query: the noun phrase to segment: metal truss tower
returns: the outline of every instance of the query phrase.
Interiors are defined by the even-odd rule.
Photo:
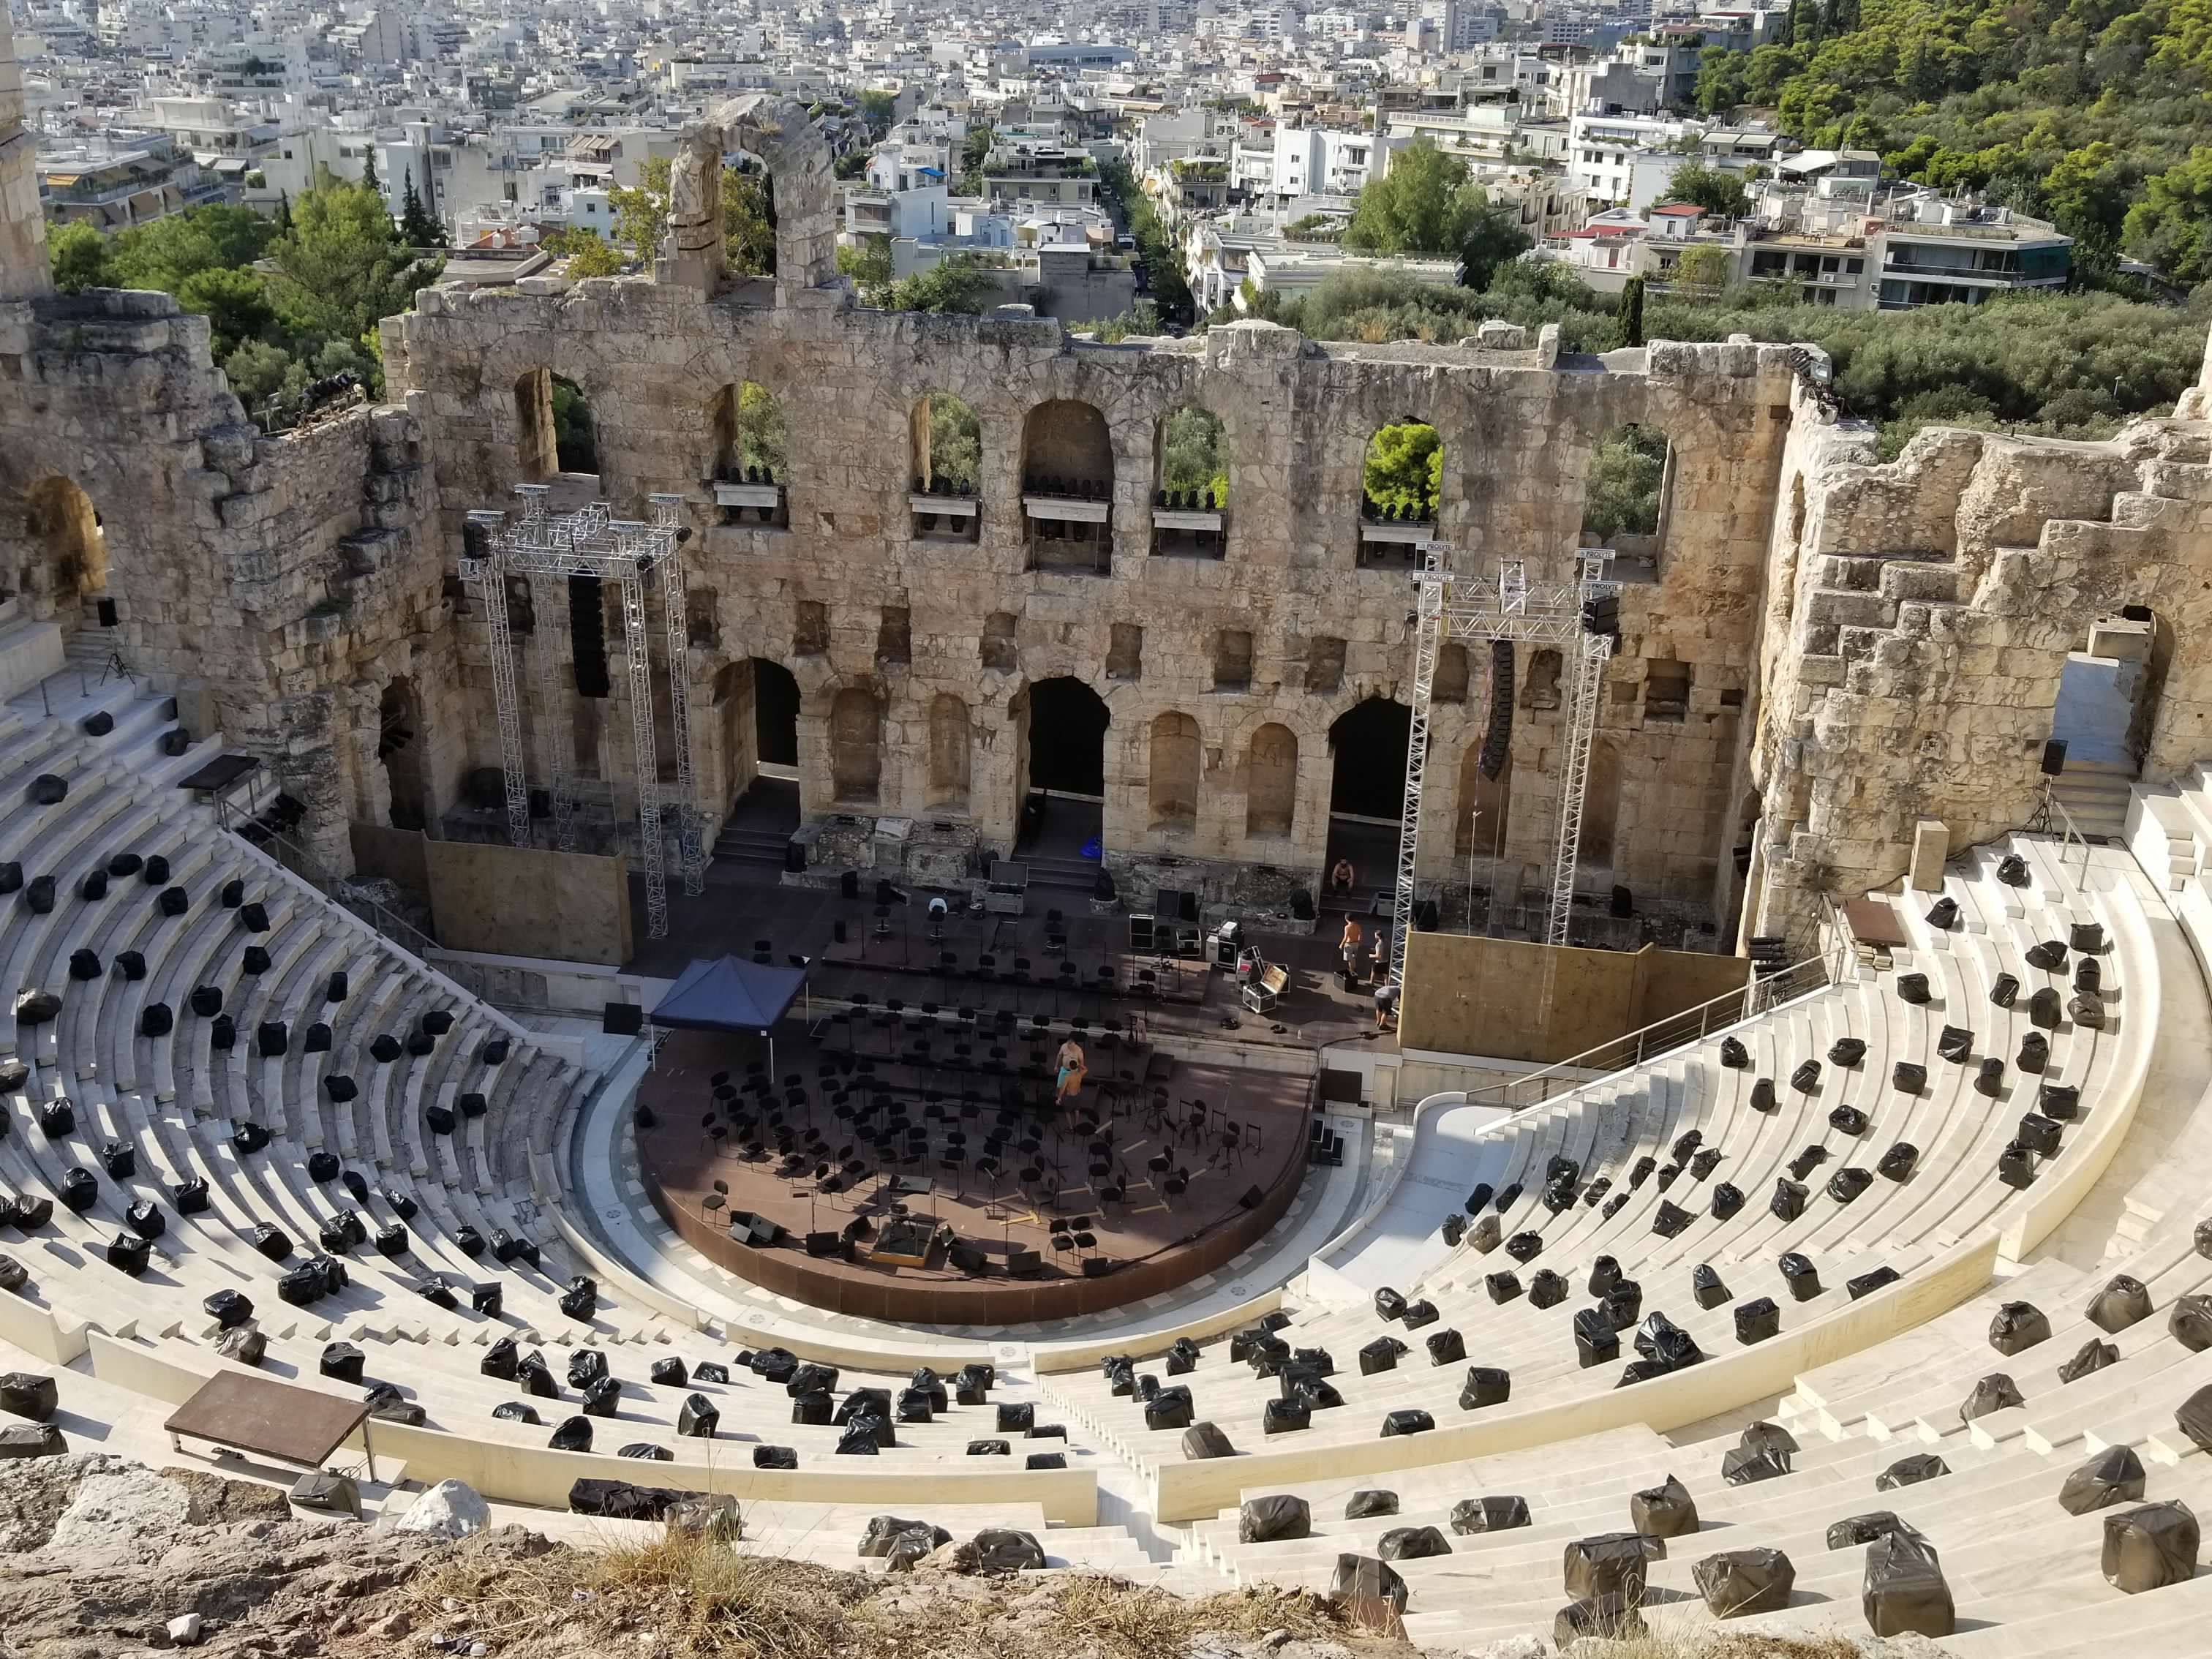
[[[1599,682],[1612,647],[1609,637],[1583,632],[1584,604],[1614,589],[1600,579],[1609,550],[1582,549],[1577,555],[1572,582],[1530,582],[1523,560],[1504,560],[1492,577],[1455,577],[1444,570],[1445,546],[1434,541],[1424,545],[1422,568],[1416,576],[1415,670],[1390,950],[1389,977],[1394,985],[1402,984],[1405,954],[1413,917],[1419,829],[1427,759],[1434,673],[1443,641],[1506,640],[1558,645],[1573,655],[1575,700],[1570,713],[1570,775],[1562,775],[1563,816],[1579,826]],[[1576,838],[1569,835],[1555,851],[1553,894],[1546,934],[1550,943],[1563,943],[1574,872]],[[1577,743],[1581,764],[1572,764]]]
[[[510,839],[520,848],[531,845],[527,785],[506,585],[510,574],[523,577],[537,599],[551,598],[538,612],[538,675],[545,730],[543,735],[556,833],[564,851],[573,847],[575,785],[556,655],[568,630],[549,625],[567,615],[567,580],[585,574],[617,585],[622,596],[635,771],[649,937],[663,938],[668,930],[663,794],[655,747],[651,635],[645,589],[648,576],[662,583],[669,650],[672,711],[678,748],[675,786],[665,808],[676,815],[686,891],[703,890],[700,827],[692,797],[688,673],[684,656],[684,590],[678,550],[690,532],[679,524],[681,497],[654,496],[653,523],[613,519],[603,501],[559,515],[550,512],[545,485],[520,486],[523,506],[518,521],[490,510],[469,514],[485,550],[462,562],[462,576],[483,596],[498,715]]]

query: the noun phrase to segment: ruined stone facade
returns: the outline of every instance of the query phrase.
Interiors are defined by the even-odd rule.
[[[883,314],[852,307],[816,246],[829,175],[793,112],[744,101],[685,150],[684,200],[713,201],[712,158],[733,142],[759,149],[776,172],[783,279],[739,283],[679,223],[659,276],[429,293],[383,332],[390,401],[274,440],[256,435],[208,360],[206,325],[158,295],[104,295],[0,306],[0,527],[26,526],[0,580],[65,626],[79,602],[31,505],[50,478],[70,479],[98,509],[125,660],[190,695],[307,807],[304,833],[325,864],[347,866],[349,823],[438,822],[499,754],[482,622],[455,579],[465,516],[549,474],[550,376],[579,387],[596,423],[599,490],[622,516],[675,493],[691,528],[686,685],[708,835],[756,771],[754,688],[776,668],[796,678],[802,808],[810,821],[915,819],[1002,856],[1013,843],[1035,756],[1073,738],[1031,722],[1037,687],[1071,677],[1104,699],[1103,841],[1111,863],[1180,858],[1199,881],[1268,866],[1311,885],[1328,847],[1333,726],[1366,700],[1409,695],[1410,563],[1360,557],[1363,457],[1379,427],[1425,420],[1444,447],[1437,535],[1468,573],[1515,557],[1540,581],[1570,573],[1597,441],[1626,422],[1662,431],[1673,445],[1655,556],[1622,587],[1622,641],[1602,693],[1581,884],[1736,933],[1804,932],[1819,902],[1900,874],[1918,817],[1944,818],[1956,843],[2018,825],[2033,811],[2060,666],[2100,613],[2140,602],[2160,618],[2147,769],[2176,770],[2204,753],[2195,615],[2211,558],[2198,501],[2212,492],[2201,397],[2104,445],[1929,431],[1891,465],[1802,387],[1778,347],[1668,344],[1582,359],[1499,330],[1463,346],[1321,344],[1256,321],[1185,340],[1092,345],[1042,319]],[[1487,720],[1492,665],[1479,647],[1440,672],[1421,838],[1421,874],[1438,889],[1470,879],[1468,811],[1504,820],[1498,883],[1540,893],[1553,836],[1564,700],[1557,663],[1518,648],[1509,771],[1491,784],[1470,762]],[[1222,556],[1157,552],[1152,513],[1165,417],[1194,404],[1220,418],[1230,456]],[[981,419],[976,534],[947,536],[917,514],[916,406],[950,392]],[[551,627],[523,637],[529,752],[556,719],[621,817],[631,793],[626,685],[540,707],[528,653],[569,647]],[[728,398],[749,381],[781,403],[788,447],[772,512],[726,507]],[[1059,473],[1103,484],[1105,559],[1079,570],[1041,556],[1026,486]]]

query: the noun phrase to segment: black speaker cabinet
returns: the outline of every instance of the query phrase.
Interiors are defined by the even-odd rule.
[[[784,851],[784,863],[786,870],[793,873],[803,872],[807,866],[807,850],[805,843],[794,837],[787,842]]]
[[[2068,744],[2065,740],[2050,739],[2045,744],[2039,769],[2043,775],[2055,777],[2063,775],[2068,750]]]
[[[633,1036],[641,1033],[645,1010],[641,1004],[624,1002],[609,1002],[604,1006],[603,1029],[604,1034]]]
[[[1093,1255],[1084,1261],[1084,1273],[1086,1278],[1101,1278],[1110,1274],[1118,1264],[1112,1259]]]
[[[1247,1210],[1256,1208],[1264,1201],[1265,1195],[1260,1186],[1255,1185],[1249,1188],[1239,1200],[1240,1205]]]

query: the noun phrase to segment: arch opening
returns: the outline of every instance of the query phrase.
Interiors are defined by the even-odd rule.
[[[720,388],[709,410],[714,443],[714,471],[712,481],[721,525],[781,527],[788,525],[787,478],[789,443],[787,419],[781,401],[762,384],[750,380]]]
[[[23,559],[15,574],[15,586],[67,635],[83,622],[83,602],[104,593],[108,578],[106,534],[100,517],[86,492],[67,477],[54,475],[33,484],[26,495],[22,526]]]
[[[1017,845],[1035,855],[1075,857],[1102,835],[1105,744],[1111,716],[1107,703],[1090,684],[1071,677],[1054,677],[1035,682],[1016,695],[1010,708],[1016,731],[1020,808]]]
[[[834,798],[841,804],[872,806],[881,799],[883,700],[872,688],[848,686],[836,693],[830,708],[829,726],[830,774]]]
[[[1410,564],[1418,559],[1419,546],[1435,535],[1440,507],[1444,451],[1439,433],[1427,422],[1408,418],[1383,426],[1371,435],[1363,456],[1359,559],[1364,564],[1395,559]]]
[[[980,536],[980,510],[977,500],[981,465],[981,424],[974,409],[964,400],[951,393],[929,392],[918,400],[909,416],[912,462],[912,533],[915,538],[973,542]]]
[[[1061,398],[1036,405],[1025,416],[1021,467],[1030,568],[1110,575],[1115,462],[1109,434],[1103,416],[1089,404]]]
[[[1224,556],[1229,487],[1229,451],[1224,423],[1212,411],[1191,404],[1171,410],[1160,422],[1158,447],[1158,467],[1152,515],[1154,555],[1218,559]]]
[[[387,787],[386,823],[393,829],[422,832],[428,825],[428,801],[423,757],[424,742],[419,696],[411,679],[403,676],[387,682],[380,701],[377,757],[383,768]]]
[[[1245,791],[1247,811],[1246,832],[1249,836],[1289,836],[1293,831],[1297,779],[1298,744],[1295,733],[1279,723],[1269,723],[1260,726],[1252,738],[1248,756]]]
[[[1394,878],[1405,799],[1405,775],[1411,731],[1411,709],[1396,700],[1373,695],[1341,714],[1328,732],[1332,765],[1328,863],[1332,870],[1340,858],[1351,860],[1361,890],[1388,886]]]
[[[1168,710],[1155,718],[1151,729],[1148,794],[1152,830],[1157,832],[1194,828],[1196,821],[1200,766],[1200,732],[1196,719],[1180,711]]]
[[[794,677],[783,665],[766,659],[750,658],[726,663],[716,673],[712,690],[714,716],[722,763],[724,798],[732,803],[728,821],[730,826],[785,835],[800,823],[797,728],[800,692]]]
[[[1674,466],[1674,447],[1665,433],[1656,428],[1632,422],[1620,425],[1601,434],[1594,448],[1586,480],[1581,538],[1583,546],[1612,548],[1615,556],[1606,569],[1607,579],[1629,583],[1655,583],[1661,579],[1661,555]]]

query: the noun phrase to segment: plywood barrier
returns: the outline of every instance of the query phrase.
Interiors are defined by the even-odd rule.
[[[1400,1030],[1401,1048],[1545,1064],[1562,1061],[1746,985],[1751,970],[1745,957],[1646,947],[1631,953],[1439,933],[1415,933],[1409,938]]]
[[[628,962],[633,954],[632,924],[625,859],[622,855],[605,856],[439,840],[423,842],[428,893],[438,939],[447,949],[596,963]]]
[[[582,1477],[731,1494],[742,1500],[896,1506],[1034,1503],[1056,1524],[1086,1527],[1097,1524],[1097,1481],[1092,1470],[994,1470],[884,1465],[878,1469],[813,1468],[763,1470],[750,1467],[750,1442],[699,1442],[702,1461],[646,1463],[596,1454],[571,1453],[479,1440],[434,1429],[375,1422],[369,1426],[377,1458],[404,1461],[408,1479],[430,1484],[447,1478],[464,1481],[488,1499],[565,1510],[571,1484]],[[172,1405],[189,1398],[223,1363],[210,1357],[204,1370],[194,1369],[144,1346],[92,1334],[93,1372],[100,1380]],[[316,1379],[300,1377],[297,1386],[316,1388]]]
[[[1211,1517],[1237,1503],[1242,1494],[1320,1480],[1385,1474],[1553,1443],[1638,1422],[1662,1432],[1790,1390],[1796,1374],[1889,1340],[1971,1297],[1990,1282],[1998,1240],[1993,1230],[1956,1247],[1909,1277],[1766,1342],[1710,1358],[1706,1363],[1634,1386],[1509,1413],[1485,1413],[1426,1434],[1161,1465],[1154,1474],[1155,1516],[1164,1523]]]

